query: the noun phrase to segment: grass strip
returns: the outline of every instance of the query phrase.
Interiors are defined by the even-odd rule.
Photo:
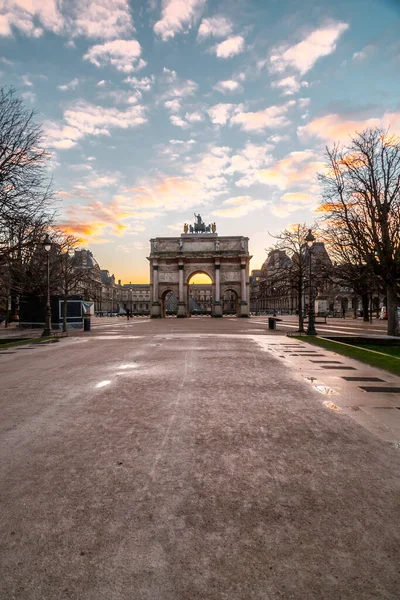
[[[24,345],[33,344],[39,344],[47,342],[56,342],[60,341],[52,336],[51,337],[29,338],[22,340],[7,343],[3,344],[0,345],[0,352],[1,354],[1,350]]]
[[[400,359],[400,346],[392,346],[372,345],[356,344],[357,347],[359,347],[382,353],[388,355],[396,357]]]
[[[329,340],[324,338],[309,336],[300,336],[292,335],[290,337],[325,349],[375,367],[385,370],[400,377],[400,358],[365,348],[362,348],[341,342]]]

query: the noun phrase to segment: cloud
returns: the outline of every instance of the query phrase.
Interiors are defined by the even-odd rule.
[[[140,58],[141,54],[141,47],[138,41],[134,40],[122,40],[120,39],[96,45],[90,48],[88,52],[82,57],[98,67],[109,65],[113,66],[118,70],[127,73],[139,70],[146,66],[146,62]]]
[[[173,139],[169,141],[169,144],[161,145],[159,150],[161,155],[173,161],[178,160],[180,161],[189,159],[183,156],[191,151],[193,146],[196,144],[196,141],[192,139],[188,140],[183,140]]]
[[[161,83],[166,84],[166,89],[163,95],[166,98],[175,97],[179,97],[181,98],[186,96],[195,94],[198,88],[198,84],[191,80],[184,80],[178,77],[176,71],[168,69],[164,67],[163,72],[163,77]]]
[[[78,78],[73,78],[69,83],[62,85],[57,86],[58,89],[62,91],[67,91],[77,89],[75,88],[79,85],[80,81]]]
[[[185,146],[190,146],[196,144],[196,141],[192,139],[187,141],[186,140],[182,140],[172,139],[171,141],[170,139],[170,144],[174,145]]]
[[[124,79],[124,82],[139,90],[144,91],[150,91],[154,83],[155,79],[154,75],[152,75],[148,77],[144,77],[140,79],[139,78],[130,76]]]
[[[129,200],[124,196],[116,195],[111,202],[105,203],[95,200],[86,204],[74,204],[69,206],[66,211],[66,219],[61,224],[61,228],[68,233],[75,235],[83,242],[97,243],[110,241],[108,238],[110,234],[120,237],[128,231],[135,230],[137,231],[145,229],[141,225],[135,222],[148,219],[152,219],[156,216],[154,212],[135,210],[131,205]],[[99,236],[104,234],[108,236],[104,239]]]
[[[24,86],[31,87],[33,86],[33,84],[28,75],[22,75],[21,78],[22,83]]]
[[[212,211],[212,215],[231,218],[238,218],[244,216],[253,211],[264,207],[267,203],[266,201],[258,200],[254,200],[249,196],[230,197],[222,202],[222,206],[228,206],[228,208],[222,208]]]
[[[21,97],[25,100],[31,103],[34,103],[36,99],[36,95],[34,92],[30,91],[26,91],[21,94]]]
[[[309,106],[310,102],[310,98],[299,98],[297,101],[297,105],[302,109],[308,106]]]
[[[315,203],[315,198],[306,193],[300,192],[294,192],[285,194],[280,198],[281,202],[287,203],[293,205],[309,205]]]
[[[181,105],[179,100],[177,99],[173,99],[175,100],[166,101],[164,104],[164,105],[167,109],[173,113],[179,112],[181,109]]]
[[[0,35],[9,36],[13,35],[13,28],[18,29],[20,32],[29,37],[40,37],[43,33],[43,27],[58,34],[63,29],[64,21],[62,16],[58,9],[58,4],[56,0],[30,0],[29,2],[25,0],[3,0],[1,7],[3,12],[0,16]]]
[[[284,135],[278,135],[276,134],[269,137],[268,140],[274,144],[278,144],[278,143],[286,141],[290,141],[290,136],[286,134]]]
[[[191,113],[187,112],[183,118],[177,115],[170,115],[170,122],[174,125],[183,128],[188,128],[191,124],[200,122],[203,120],[203,116],[200,112],[195,112]]]
[[[238,187],[247,187],[257,182],[257,170],[264,168],[272,162],[272,157],[270,152],[273,148],[273,146],[269,144],[257,145],[248,142],[244,148],[231,157],[230,164],[224,173],[229,175],[239,173],[242,177],[234,184]]]
[[[153,29],[156,35],[160,37],[164,41],[171,39],[178,33],[185,33],[192,28],[195,23],[200,17],[205,5],[206,0],[162,0],[162,4],[161,19],[155,23]]]
[[[126,129],[132,127],[136,127],[146,122],[145,111],[144,106],[136,105],[123,110],[115,108],[106,108],[89,103],[85,101],[78,101],[64,112],[64,123],[49,122],[45,123],[45,132],[49,141],[50,146],[60,149],[68,149],[76,145],[80,139],[88,135],[110,135],[110,129],[116,128],[121,129]]]
[[[324,163],[319,160],[317,155],[311,150],[306,150],[289,153],[285,158],[278,161],[270,168],[259,170],[256,175],[259,182],[268,185],[277,187],[282,190],[287,189],[295,185],[309,185],[316,181],[316,174],[324,169]]]
[[[390,127],[391,132],[400,135],[400,112],[387,112],[380,117],[362,118],[352,117],[336,114],[329,114],[315,119],[311,121],[306,125],[298,128],[298,134],[300,138],[306,140],[315,136],[322,139],[330,141],[349,142],[351,136],[368,128],[379,127],[386,129]]]
[[[170,117],[170,121],[173,125],[178,127],[185,128],[189,127],[189,124],[180,117],[176,115],[171,115]]]
[[[353,60],[357,62],[360,62],[373,55],[376,50],[376,48],[374,45],[370,44],[370,45],[365,46],[362,50],[353,54]]]
[[[203,116],[200,112],[196,112],[188,113],[189,112],[185,113],[185,119],[190,123],[197,123],[203,121]]]
[[[89,223],[85,222],[81,222],[78,220],[67,219],[60,223],[59,228],[63,230],[66,234],[75,236],[81,244],[96,243],[105,243],[110,240],[99,238],[107,226],[107,223],[103,222],[92,221]]]
[[[230,162],[231,149],[223,146],[214,146],[191,162],[184,161],[184,155],[195,144],[195,140],[171,140],[170,147],[162,149],[162,154],[167,154],[174,159],[179,159],[181,166],[183,163],[183,173],[178,176],[171,177],[163,175],[160,180],[144,182],[140,187],[129,188],[123,192],[132,194],[131,203],[137,209],[147,208],[151,209],[176,210],[186,210],[190,207],[207,204],[220,195],[225,193],[229,182],[223,174]]]
[[[209,115],[212,122],[217,125],[225,125],[231,117],[237,108],[237,106],[233,104],[224,103],[220,103],[211,107],[207,111]]]
[[[97,173],[93,172],[88,180],[87,184],[89,188],[99,189],[101,188],[113,186],[119,183],[119,176],[113,176],[107,175],[99,176]]]
[[[216,45],[212,48],[218,58],[228,58],[232,57],[241,53],[245,50],[245,42],[243,36],[233,36]]]
[[[221,81],[216,84],[213,88],[215,90],[225,94],[230,93],[243,91],[243,87],[236,81],[232,80],[224,80],[226,81]]]
[[[215,37],[220,38],[228,36],[232,33],[233,26],[231,21],[222,15],[218,15],[210,18],[204,18],[201,23],[198,31],[197,40],[202,41],[209,37]]]
[[[60,224],[61,228],[68,233],[77,236],[81,241],[89,241],[93,243],[108,241],[99,237],[107,230],[110,233],[121,236],[128,226],[122,222],[131,216],[129,212],[123,209],[118,201],[115,200],[108,204],[99,201],[95,201],[84,205],[71,205],[67,208],[65,221]]]
[[[299,210],[310,209],[312,210],[316,208],[318,203],[318,198],[309,194],[300,192],[285,193],[280,199],[280,203],[271,207],[271,212],[276,216],[283,218]]]
[[[107,40],[114,39],[132,34],[134,29],[128,0],[73,0],[69,2],[71,8],[69,23],[69,29],[74,36],[82,35],[91,38],[101,38]]]
[[[214,146],[200,156],[200,160],[191,162],[185,165],[184,170],[191,178],[196,180],[201,186],[203,196],[202,203],[208,199],[225,192],[228,182],[225,176],[225,169],[229,166],[231,150],[229,147],[221,146]]]
[[[56,34],[68,34],[74,37],[81,35],[90,38],[112,39],[131,34],[134,30],[128,0],[73,0],[63,3],[58,0],[2,0],[2,13],[0,17],[0,35],[11,36],[14,28],[29,37],[40,37],[45,29]]]
[[[139,90],[129,91],[116,88],[103,92],[99,93],[97,97],[103,99],[105,98],[110,99],[116,104],[134,104],[138,103],[141,99],[142,95]]]
[[[198,204],[202,202],[202,188],[200,183],[193,178],[179,176],[177,177],[165,177],[155,183],[131,188],[127,189],[125,193],[130,191],[131,195],[129,202],[136,209],[141,209],[145,208],[150,209],[177,210],[182,210]]]
[[[231,119],[231,124],[239,125],[243,131],[252,132],[258,132],[262,133],[266,128],[277,128],[287,126],[289,122],[286,115],[290,107],[295,106],[295,101],[292,100],[281,106],[272,106],[260,111],[254,112],[248,112],[238,111]]]
[[[292,95],[299,91],[302,86],[306,86],[308,85],[306,81],[301,82],[294,76],[289,76],[284,78],[277,81],[271,83],[271,87],[279,88],[283,88],[283,95]]]
[[[311,69],[319,58],[326,56],[335,51],[336,47],[336,43],[340,37],[348,28],[348,24],[341,22],[334,22],[324,27],[317,29],[310,34],[302,41],[292,46],[285,45],[274,49],[269,58],[269,69],[271,73],[283,73],[288,69],[292,69],[303,75]]]

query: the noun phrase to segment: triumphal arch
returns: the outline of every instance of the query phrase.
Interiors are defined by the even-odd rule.
[[[212,282],[212,316],[221,317],[223,313],[221,300],[228,291],[237,298],[237,317],[248,317],[250,305],[249,290],[249,264],[251,257],[248,251],[248,238],[240,236],[218,236],[215,223],[206,226],[200,215],[195,215],[196,220],[193,225],[185,224],[183,233],[178,237],[159,237],[151,239],[150,269],[151,318],[165,317],[165,300],[167,295],[173,292],[178,300],[177,317],[190,317],[189,304],[189,281],[194,274],[203,273],[209,276]]]

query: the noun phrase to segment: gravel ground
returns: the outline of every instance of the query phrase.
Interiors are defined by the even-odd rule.
[[[1,383],[0,549],[1,555],[0,598],[6,600],[276,600],[398,600],[400,596],[400,480],[399,451],[379,440],[345,414],[329,410],[300,375],[261,347],[249,335],[265,334],[259,324],[233,319],[166,320],[158,321],[97,320],[92,333],[69,338],[52,345],[0,356]]]

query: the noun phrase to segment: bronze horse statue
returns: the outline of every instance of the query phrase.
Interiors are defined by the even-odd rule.
[[[197,221],[194,225],[194,227],[190,226],[190,232],[199,233],[210,233],[211,231],[211,225],[210,223],[207,227],[205,224],[202,220],[200,214],[196,215],[194,212],[194,215],[197,220]]]

